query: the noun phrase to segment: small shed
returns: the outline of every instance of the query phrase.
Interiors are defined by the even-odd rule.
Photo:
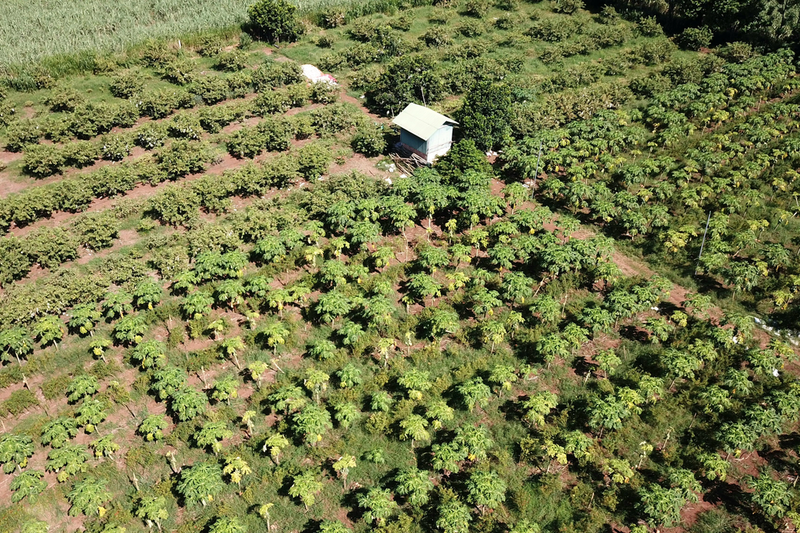
[[[432,163],[438,157],[445,155],[451,147],[452,143],[453,129],[458,123],[450,118],[418,104],[410,103],[392,122],[401,128],[400,142],[401,146],[425,159],[428,163]]]

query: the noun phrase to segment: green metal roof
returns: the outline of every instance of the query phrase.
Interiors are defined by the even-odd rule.
[[[447,117],[428,108],[411,102],[401,113],[394,118],[393,123],[401,128],[426,141],[439,129],[445,125],[455,126],[459,123]]]

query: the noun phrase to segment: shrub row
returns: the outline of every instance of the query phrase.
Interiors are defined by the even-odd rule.
[[[91,165],[99,160],[120,161],[130,154],[134,144],[150,151],[163,146],[168,138],[195,140],[199,140],[203,132],[216,133],[233,121],[242,119],[250,114],[251,103],[236,102],[230,104],[203,108],[197,113],[187,113],[175,115],[168,123],[149,122],[132,131],[106,135],[95,141],[76,141],[59,147],[51,144],[28,144],[25,149],[23,160],[23,171],[36,178],[43,178],[62,172],[64,168],[81,168]]]
[[[189,184],[182,184],[169,187],[150,200],[147,205],[147,213],[167,224],[189,224],[194,223],[201,208],[211,212],[223,212],[230,208],[232,195],[246,196],[259,195],[272,187],[284,187],[299,176],[312,181],[325,172],[333,158],[329,148],[320,144],[311,144],[299,149],[296,153],[275,158],[260,166],[250,164],[240,169],[226,172],[221,176],[206,176]],[[118,226],[113,211],[107,211],[87,213],[77,218],[68,229],[60,228],[42,228],[24,238],[8,237],[0,238],[0,251],[4,258],[0,271],[0,286],[6,285],[27,275],[35,263],[44,268],[54,269],[63,263],[77,258],[79,245],[95,250],[110,246],[118,235]]]
[[[249,164],[239,169],[224,172],[221,176],[205,176],[190,183],[177,184],[168,187],[148,202],[146,212],[150,216],[168,225],[190,225],[195,222],[201,208],[211,212],[223,212],[229,209],[231,196],[245,197],[263,194],[271,188],[284,188],[297,178],[301,177],[309,181],[315,180],[326,172],[334,157],[328,147],[320,143],[311,143],[290,154],[282,154],[259,165]]]
[[[148,123],[134,131],[106,135],[95,142],[79,141],[60,147],[53,145],[37,144],[42,135],[42,129],[35,121],[20,121],[9,128],[9,149],[24,150],[23,170],[33,177],[42,178],[60,173],[65,167],[82,168],[102,159],[118,162],[129,154],[134,144],[149,150],[162,146],[168,137],[198,140],[204,130],[210,133],[216,133],[232,122],[254,114],[262,116],[284,112],[291,107],[301,107],[310,100],[315,103],[330,104],[337,100],[339,92],[335,86],[325,83],[317,83],[310,87],[303,83],[296,83],[282,89],[266,90],[251,103],[238,102],[225,105],[204,107],[197,113],[175,115],[168,124]],[[171,112],[172,104],[156,110],[150,101],[147,105],[148,112],[158,116]],[[63,135],[53,135],[51,127],[43,136],[59,139]],[[162,104],[175,95],[165,90]],[[93,131],[105,131],[110,123],[103,123],[107,126]]]
[[[18,226],[24,226],[46,217],[57,211],[77,212],[87,208],[94,198],[115,196],[130,190],[140,183],[154,184],[169,179],[175,179],[194,173],[203,171],[211,161],[210,150],[203,143],[178,140],[156,154],[156,158],[145,158],[129,163],[104,167],[96,171],[79,175],[54,183],[32,188],[10,196],[0,201],[0,228],[6,231],[12,223]]]
[[[228,151],[232,156],[239,158],[253,158],[265,151],[283,151],[289,149],[291,138],[302,139],[307,138],[316,133],[320,135],[335,134],[346,131],[355,126],[364,122],[364,116],[354,106],[347,104],[336,104],[288,117],[267,117],[254,127],[245,127],[230,135],[226,143]]]

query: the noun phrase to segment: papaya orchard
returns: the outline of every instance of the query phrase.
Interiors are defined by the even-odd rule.
[[[2,530],[171,531],[609,531],[783,531],[798,526],[796,433],[800,403],[797,360],[798,272],[797,253],[798,80],[793,52],[734,43],[698,53],[683,48],[707,48],[704,29],[667,38],[657,21],[633,10],[589,13],[577,1],[542,4],[470,1],[460,3],[334,7],[312,13],[278,9],[282,2],[266,2],[254,12],[264,25],[276,13],[289,18],[258,35],[279,45],[215,35],[197,37],[180,48],[156,41],[105,58],[106,67],[86,76],[68,74],[34,88],[8,80],[0,107],[0,136],[9,164],[0,174],[9,191],[1,201],[0,339],[3,433],[0,442]],[[397,137],[387,120],[412,101],[456,117],[462,126],[448,155],[401,178],[385,155]],[[333,73],[341,86],[307,84],[298,65],[310,61]]]

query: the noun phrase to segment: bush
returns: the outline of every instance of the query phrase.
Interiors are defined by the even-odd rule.
[[[335,7],[324,10],[320,16],[320,22],[322,27],[330,29],[342,26],[346,24],[346,15],[344,10],[338,7]]]
[[[269,117],[257,124],[256,129],[262,137],[265,148],[269,151],[281,151],[288,150],[290,146],[290,142],[293,135],[293,130],[291,122],[283,118],[273,118]]]
[[[200,127],[209,133],[219,133],[226,126],[234,121],[234,116],[229,107],[221,106],[214,106],[212,107],[205,107],[201,109],[198,118],[200,122]]]
[[[137,177],[132,171],[130,166],[125,164],[117,166],[107,166],[100,169],[91,175],[92,179],[91,184],[95,196],[100,197],[111,197],[131,190],[137,183]]]
[[[359,128],[351,140],[351,146],[354,151],[365,155],[368,157],[373,157],[381,154],[385,151],[387,144],[384,132],[382,127],[376,124],[370,124],[370,125]]]
[[[622,45],[631,38],[631,33],[627,26],[601,26],[588,33],[588,37],[593,41],[597,48],[605,48]]]
[[[167,129],[169,136],[176,138],[195,140],[199,140],[203,130],[199,122],[198,116],[194,114],[180,114],[173,117],[169,123]]]
[[[45,138],[51,140],[55,143],[66,143],[74,137],[73,131],[72,116],[60,116],[53,114],[45,117],[44,122],[39,125]]]
[[[296,14],[296,6],[285,0],[259,0],[248,8],[249,24],[256,37],[272,43],[293,42],[303,33],[303,28]]]
[[[288,86],[285,93],[289,104],[292,107],[301,107],[305,105],[311,97],[312,93],[312,89],[303,83],[300,83]]]
[[[82,139],[89,139],[110,132],[117,122],[118,108],[112,104],[102,103],[88,103],[77,108],[73,114],[72,119],[72,125],[71,129],[74,135]]]
[[[64,157],[61,149],[53,145],[29,145],[25,151],[23,159],[23,171],[28,174],[36,178],[44,178],[61,172],[64,161]]]
[[[143,74],[138,71],[124,71],[115,75],[112,80],[110,87],[110,91],[115,97],[127,99],[140,95],[144,88]]]
[[[204,171],[211,158],[207,148],[202,143],[179,140],[173,143],[170,147],[163,149],[157,154],[157,160],[160,168],[166,175],[168,179],[176,179],[184,177],[190,174],[197,173]]]
[[[338,101],[340,90],[336,85],[326,82],[317,82],[313,84],[310,95],[312,102],[328,105]]]
[[[268,59],[256,69],[252,76],[252,83],[257,93],[267,89],[304,82],[305,80],[299,66],[293,62],[278,62],[271,59]]]
[[[75,213],[85,210],[89,205],[95,196],[91,187],[82,179],[63,180],[58,186],[55,192],[55,199],[54,206],[61,210]]]
[[[78,239],[69,232],[61,228],[41,228],[30,235],[25,241],[25,251],[32,261],[44,268],[52,269],[59,266],[63,263],[77,258]]]
[[[0,127],[7,126],[12,120],[16,112],[15,108],[14,108],[8,103],[0,100]]]
[[[161,41],[152,40],[144,44],[141,54],[142,61],[146,66],[155,67],[159,66],[175,58],[176,58],[178,52]]]
[[[232,51],[219,54],[215,66],[216,69],[228,72],[236,72],[248,68],[247,53],[241,50],[232,50]]]
[[[657,65],[666,62],[671,56],[676,46],[670,41],[666,39],[657,41],[651,41],[642,44],[631,51],[629,57],[632,62],[636,62],[648,65]]]
[[[370,63],[380,61],[385,53],[385,49],[373,43],[370,42],[366,43],[358,43],[341,52],[340,54],[333,54],[334,57],[329,60],[325,59],[329,63],[336,63],[336,56],[351,67],[356,67]],[[334,70],[326,68],[331,65],[325,65],[326,70]]]
[[[347,65],[348,63],[347,59],[341,54],[337,53],[329,53],[321,56],[318,61],[318,67],[324,71],[335,71],[340,69]]]
[[[255,128],[247,128],[245,127],[231,134],[226,143],[227,149],[230,155],[240,159],[249,158],[253,158],[260,154],[264,151],[264,139],[260,132]]]
[[[20,120],[13,123],[7,128],[6,135],[7,140],[6,149],[12,152],[21,152],[26,146],[37,143],[41,137],[42,132],[38,124],[30,120]]]
[[[201,78],[192,85],[190,92],[202,98],[205,103],[209,105],[213,105],[226,99],[229,91],[229,85],[227,81],[218,76],[206,76]]]
[[[407,31],[411,28],[413,21],[412,16],[408,15],[401,15],[401,16],[388,22],[391,28],[400,31]]]
[[[637,32],[643,36],[652,37],[662,36],[664,34],[662,26],[660,25],[655,17],[651,16],[652,17],[644,17],[640,19],[637,25]]]
[[[479,18],[483,18],[487,14],[490,7],[490,4],[488,0],[466,0],[463,4],[463,10],[464,14],[473,17]]]
[[[264,116],[279,113],[283,113],[289,109],[290,105],[287,97],[285,93],[276,90],[272,90],[261,93],[257,96],[253,102],[252,107],[253,113],[260,116]]]
[[[682,49],[699,51],[702,48],[706,48],[710,45],[714,35],[711,29],[706,26],[698,28],[686,28],[677,38],[678,43]]]
[[[160,119],[167,116],[177,109],[193,107],[193,97],[187,92],[182,90],[170,89],[162,89],[144,94],[141,98],[138,105],[139,111],[142,116],[148,116],[154,119]]]
[[[172,83],[179,85],[187,85],[191,83],[196,79],[197,75],[195,68],[195,63],[189,59],[181,59],[175,58],[169,60],[161,65],[159,70],[162,77]]]
[[[95,143],[91,141],[78,141],[65,145],[62,151],[65,165],[77,168],[82,168],[91,165],[100,158],[101,154],[100,147]]]
[[[492,172],[492,168],[487,159],[484,152],[478,149],[474,141],[466,138],[454,143],[448,154],[436,160],[435,167],[439,174],[448,178],[451,184],[457,184],[458,178],[470,171],[486,176],[491,176]]]
[[[33,263],[25,250],[25,244],[16,237],[12,236],[0,238],[0,255],[3,259],[0,263],[0,286],[4,286],[27,275]]]
[[[420,38],[428,47],[442,47],[451,44],[452,40],[449,32],[447,29],[438,27],[430,27]]]
[[[239,36],[239,40],[237,46],[237,48],[241,50],[245,50],[249,48],[254,42],[253,38],[250,34],[246,32],[242,32]]]
[[[225,80],[228,86],[228,90],[232,98],[241,98],[252,92],[252,75],[249,70],[236,73],[230,76]]]
[[[752,47],[749,43],[737,42],[728,43],[727,45],[718,49],[715,53],[729,62],[742,63],[756,55],[756,54]],[[2,117],[0,117],[0,124],[2,124]]]
[[[104,160],[115,161],[121,161],[130,154],[133,147],[133,143],[129,135],[122,134],[104,136],[100,141],[100,151]]]
[[[197,46],[197,53],[203,57],[213,57],[222,52],[224,44],[223,39],[220,37],[215,35],[213,36],[205,36],[201,38]]]
[[[323,174],[326,173],[329,166],[333,159],[333,156],[329,148],[318,143],[306,145],[297,152],[298,172],[308,181],[314,181]]]
[[[366,19],[361,19],[352,24],[352,25],[347,32],[351,39],[361,42],[368,42],[375,41],[379,33],[386,31],[379,24],[378,22]]]
[[[135,144],[147,150],[152,150],[161,146],[163,146],[168,136],[166,128],[163,124],[150,122],[144,125],[136,130],[136,133],[134,139]]]
[[[199,113],[199,124],[204,130],[210,133],[217,133],[242,115],[236,113],[234,107],[222,105],[222,106],[203,107]]]
[[[363,115],[351,104],[337,103],[322,108],[316,109],[311,112],[312,121],[315,131],[321,134],[334,134],[339,133],[357,124],[360,119],[363,119]]]
[[[601,10],[599,16],[599,21],[604,24],[617,24],[622,18],[618,11],[614,7],[610,5],[605,5]]]
[[[298,139],[304,139],[309,138],[316,133],[312,117],[309,113],[300,113],[291,118],[292,131],[295,138]]]
[[[167,224],[173,225],[186,224],[197,218],[199,212],[200,200],[196,193],[188,185],[177,185],[168,187],[149,201],[147,211],[155,217]]]
[[[534,38],[549,42],[560,42],[566,40],[576,33],[577,27],[576,23],[571,19],[559,19],[549,18],[534,23],[530,29],[526,31],[526,34]]]
[[[553,11],[557,13],[572,14],[581,9],[585,7],[583,0],[555,0],[553,3]]]
[[[695,59],[685,59],[675,58],[660,69],[660,74],[669,78],[674,85],[679,85],[687,83],[694,83],[699,84],[705,76],[702,64]]]
[[[83,103],[83,98],[78,92],[71,88],[67,87],[62,87],[51,92],[45,100],[45,103],[50,106],[51,110],[57,112],[62,111],[71,112],[79,105]]]
[[[135,161],[131,164],[132,171],[138,181],[154,185],[162,182],[167,179],[167,175],[152,158],[143,158]],[[115,207],[118,217],[123,218],[130,216],[131,213],[138,213],[139,205],[134,201],[130,204],[130,208],[123,208],[126,204],[123,202],[118,203]]]
[[[650,74],[652,75],[639,77],[632,79],[630,83],[630,88],[637,96],[651,97],[659,93],[669,90],[672,86],[670,79],[660,74]]]
[[[78,236],[79,243],[95,251],[111,246],[113,242],[118,236],[117,221],[112,211],[106,209],[106,211],[86,213],[79,216],[73,223],[73,227]]]
[[[464,22],[458,26],[457,31],[462,35],[469,38],[476,37],[481,35],[485,32],[485,28],[484,24],[480,21],[474,21],[470,20]]]
[[[138,108],[134,102],[128,101],[117,103],[116,106],[116,112],[114,120],[116,127],[127,128],[134,126],[140,117],[139,114]]]
[[[453,12],[449,10],[445,9],[437,8],[431,14],[427,20],[432,24],[440,25],[444,25],[453,17]]]

